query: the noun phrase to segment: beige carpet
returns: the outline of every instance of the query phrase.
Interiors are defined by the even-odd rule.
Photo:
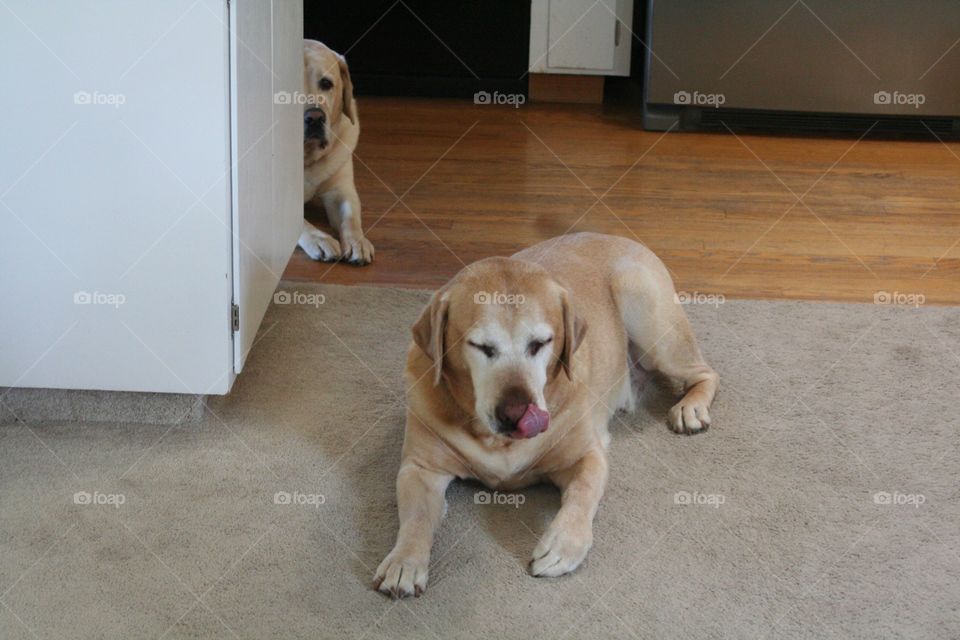
[[[326,295],[321,305],[272,306],[246,368],[229,397],[214,399],[200,424],[173,426],[49,423],[0,427],[0,638],[523,638],[960,638],[960,425],[957,410],[960,328],[957,309],[801,303],[737,302],[688,308],[704,351],[723,379],[711,431],[695,438],[672,435],[661,422],[670,399],[651,392],[639,413],[614,421],[609,489],[596,521],[594,549],[575,575],[547,581],[526,575],[528,555],[559,504],[552,488],[529,489],[521,506],[475,504],[476,485],[455,484],[448,494],[450,509],[434,548],[430,587],[422,599],[394,603],[368,588],[373,570],[392,544],[397,522],[393,487],[402,433],[401,367],[410,324],[428,294],[393,290],[288,285],[282,289]]]

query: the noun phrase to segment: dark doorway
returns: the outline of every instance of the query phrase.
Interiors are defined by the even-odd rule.
[[[363,95],[470,97],[478,91],[513,93],[526,93],[530,22],[530,1],[484,0],[480,2],[450,2],[446,0],[371,0],[356,2],[323,2],[306,0],[304,37],[319,40],[347,57],[357,93]]]

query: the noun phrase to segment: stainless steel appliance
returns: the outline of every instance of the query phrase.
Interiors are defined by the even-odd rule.
[[[654,130],[681,129],[770,129],[840,131],[919,134],[952,137],[960,136],[960,3],[955,0],[856,0],[650,0],[648,7],[644,127]]]

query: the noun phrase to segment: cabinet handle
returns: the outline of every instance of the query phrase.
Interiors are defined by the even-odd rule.
[[[618,47],[620,43],[620,22],[619,17],[615,17],[615,24],[614,41],[615,47]]]

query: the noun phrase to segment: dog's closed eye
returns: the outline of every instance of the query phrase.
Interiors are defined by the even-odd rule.
[[[480,344],[469,341],[468,344],[472,347],[484,353],[485,356],[492,359],[498,354],[496,348],[491,345],[485,344]]]
[[[552,337],[542,340],[532,340],[528,345],[527,349],[528,353],[531,357],[536,356],[539,351],[546,345],[551,343],[553,338]]]

